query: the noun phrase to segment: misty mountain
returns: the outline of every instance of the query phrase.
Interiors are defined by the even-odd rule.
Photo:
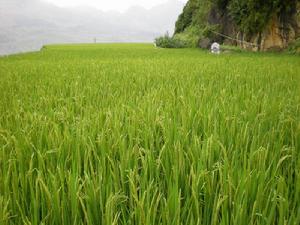
[[[165,33],[168,30],[171,34],[174,30],[174,24],[184,5],[180,0],[171,0],[163,4],[154,7],[150,9],[146,9],[137,6],[129,8],[126,12],[122,13],[112,11],[106,12],[89,7],[83,7],[61,8],[39,0],[0,0],[0,55],[28,51],[37,50],[46,44],[59,43],[85,43],[93,42],[95,38],[100,42],[152,42],[154,38]]]

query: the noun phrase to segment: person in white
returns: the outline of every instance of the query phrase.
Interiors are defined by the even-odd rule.
[[[211,46],[211,53],[216,54],[220,54],[220,44],[219,44],[216,42],[214,42]]]

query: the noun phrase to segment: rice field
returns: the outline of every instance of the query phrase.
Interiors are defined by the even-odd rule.
[[[232,53],[216,56],[197,49],[181,49],[177,50],[157,49],[149,44],[100,44],[96,45],[66,45],[46,46],[42,51],[0,58],[0,225],[31,225],[124,224],[159,225],[218,225],[271,225],[275,224],[290,225],[300,225],[300,57],[283,54]]]

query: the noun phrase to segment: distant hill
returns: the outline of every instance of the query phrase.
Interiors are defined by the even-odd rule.
[[[98,42],[151,42],[156,37],[168,31],[172,33],[174,30],[174,24],[184,5],[180,0],[171,0],[163,4],[154,7],[150,9],[145,9],[141,7],[135,7],[129,8],[125,13],[113,12],[105,12],[89,7],[84,8],[80,7],[74,8],[61,8],[39,0],[0,0],[0,55],[19,52],[35,50],[39,49],[43,44],[60,43],[72,43],[91,42],[96,38]]]

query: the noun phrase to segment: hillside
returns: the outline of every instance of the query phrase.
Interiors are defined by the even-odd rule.
[[[176,23],[175,35],[192,39],[198,45],[202,47],[207,47],[209,43],[216,41],[227,44],[238,45],[244,48],[255,50],[279,50],[285,48],[291,43],[300,37],[300,3],[295,0],[278,0],[280,1],[269,0],[189,0]]]

